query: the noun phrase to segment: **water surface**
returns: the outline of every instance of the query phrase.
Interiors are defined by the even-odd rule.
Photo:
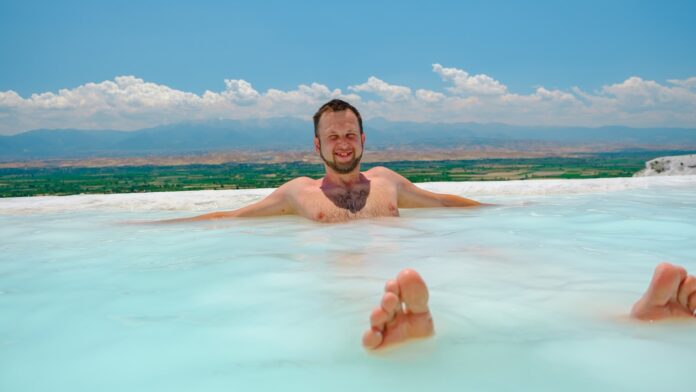
[[[696,271],[696,176],[677,179],[639,179],[490,183],[426,184],[429,189],[453,192],[499,205],[483,209],[439,209],[401,210],[401,218],[382,218],[335,225],[318,224],[295,217],[260,218],[173,225],[132,225],[124,221],[180,217],[223,208],[235,208],[267,194],[269,190],[7,199],[0,200],[0,391],[127,391],[333,390],[381,389],[478,390],[689,390],[696,357],[696,321],[648,324],[628,321],[628,310],[646,287],[655,264],[666,259]],[[371,310],[379,301],[384,282],[406,266],[419,270],[429,284],[437,336],[384,353],[368,355],[359,345]]]

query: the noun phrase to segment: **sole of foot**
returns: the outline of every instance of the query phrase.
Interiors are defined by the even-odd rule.
[[[696,278],[688,273],[683,267],[661,262],[656,268],[648,288],[644,294],[634,305],[631,312],[631,317],[639,320],[654,321],[671,318],[696,318]]]
[[[380,305],[372,311],[370,318],[370,329],[364,333],[362,341],[365,348],[369,350],[383,349],[412,339],[428,337],[434,335],[434,324],[428,306],[429,295],[427,286],[422,278],[415,270],[405,269],[398,274],[396,280],[389,280],[386,284],[384,293]]]

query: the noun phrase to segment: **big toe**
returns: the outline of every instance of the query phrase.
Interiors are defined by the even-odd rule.
[[[676,299],[681,282],[685,279],[687,275],[686,271],[683,267],[677,266],[667,263],[661,263],[656,268],[648,289],[645,294],[645,299],[648,304],[652,306],[663,306],[672,300]]]
[[[397,281],[400,289],[401,299],[411,313],[424,313],[429,311],[428,306],[428,302],[429,294],[428,289],[423,279],[415,270],[409,269],[405,269],[400,272],[397,277]]]

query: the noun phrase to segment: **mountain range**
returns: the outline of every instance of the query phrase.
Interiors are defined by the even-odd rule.
[[[312,122],[295,118],[273,118],[252,120],[216,120],[179,123],[132,131],[59,129],[40,129],[9,136],[0,136],[0,161],[5,162],[38,159],[67,159],[97,157],[127,157],[131,156],[193,154],[229,151],[307,151],[312,149],[313,127]],[[520,151],[529,151],[540,148],[569,147],[589,147],[595,151],[613,151],[625,149],[696,149],[696,129],[678,128],[635,128],[612,126],[594,128],[582,127],[534,127],[499,124],[459,123],[455,124],[439,123],[395,122],[380,118],[365,120],[366,148],[374,150],[412,149],[485,148],[504,148]]]

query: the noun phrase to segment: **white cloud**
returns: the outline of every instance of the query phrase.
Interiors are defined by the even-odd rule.
[[[17,107],[21,105],[23,101],[21,97],[15,91],[9,90],[4,92],[0,92],[0,108],[4,108],[9,109]]]
[[[540,99],[544,100],[562,102],[567,102],[571,103],[577,101],[575,97],[572,94],[560,91],[561,90],[548,90],[542,87],[538,87],[534,94],[534,95]]]
[[[416,92],[416,97],[420,100],[426,102],[432,103],[441,101],[445,99],[445,95],[441,93],[430,90],[418,89]]]
[[[188,120],[201,120],[211,118],[240,118],[294,116],[308,117],[320,105],[331,98],[341,98],[359,102],[360,96],[353,94],[343,94],[340,89],[330,89],[323,84],[300,85],[296,90],[284,91],[272,88],[261,94],[246,80],[226,79],[224,92],[205,91],[202,95],[177,90],[164,85],[147,82],[133,76],[120,76],[111,81],[84,84],[73,89],[61,89],[56,93],[50,92],[34,94],[27,98],[23,98],[13,91],[0,92],[0,134],[11,134],[30,129],[47,128],[113,129],[130,130]]]
[[[618,107],[630,112],[661,109],[666,110],[670,110],[681,107],[685,108],[696,104],[696,94],[681,87],[670,87],[661,85],[655,81],[645,80],[634,76],[621,83],[605,86],[601,90],[601,95],[611,98]]]
[[[374,93],[388,101],[392,102],[401,101],[411,98],[411,89],[405,86],[393,85],[387,83],[377,77],[371,76],[366,83],[349,87],[350,91]]]
[[[416,88],[390,84],[372,75],[365,83],[348,87],[350,93],[318,83],[302,84],[292,90],[269,89],[264,92],[257,91],[249,82],[239,79],[225,79],[223,91],[206,91],[202,94],[191,93],[131,76],[123,76],[97,83],[89,83],[70,89],[34,94],[24,98],[12,90],[0,92],[0,134],[11,134],[38,128],[119,129],[130,130],[189,120],[220,118],[240,119],[294,116],[308,119],[321,104],[333,98],[343,98],[356,105],[367,119],[378,116],[394,120],[453,122],[500,122],[529,125],[575,125],[594,126],[607,125],[696,127],[696,77],[669,80],[665,83],[634,77],[588,92],[576,86],[569,90],[550,89],[540,86],[528,93],[511,92],[504,84],[486,75],[471,75],[465,70],[433,64],[433,71],[445,81],[441,90]],[[373,94],[363,98],[362,93]]]
[[[300,85],[297,90],[285,91],[274,89],[269,89],[265,96],[273,101],[291,103],[313,103],[322,100],[327,100],[341,96],[341,89],[330,90],[327,86],[313,82],[310,86],[304,85]]]
[[[446,68],[439,64],[432,64],[433,71],[439,74],[443,80],[450,82],[455,86],[447,89],[451,93],[459,95],[501,95],[507,93],[507,87],[496,80],[484,74],[480,74],[471,76],[465,71],[457,68]]]
[[[692,77],[682,80],[676,79],[672,79],[668,80],[668,82],[674,85],[688,89],[695,89],[696,87],[696,77]]]
[[[256,100],[260,97],[260,94],[254,89],[250,83],[244,80],[225,79],[226,90],[220,95],[232,101],[245,102],[252,102]]]

